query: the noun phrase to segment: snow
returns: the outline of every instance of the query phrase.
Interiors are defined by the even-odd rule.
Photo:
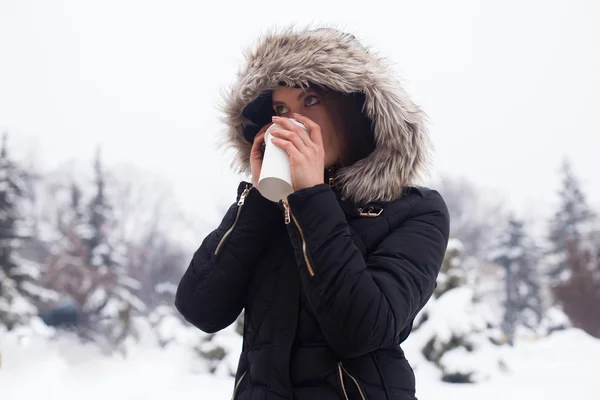
[[[463,251],[464,247],[462,243],[458,239],[454,238],[450,238],[448,242],[447,249],[448,252],[454,251],[461,252]]]
[[[36,298],[41,299],[48,302],[51,301],[59,301],[59,296],[56,292],[44,288],[31,282],[25,281],[20,284],[21,290]]]
[[[422,367],[428,370],[437,359],[438,369],[434,368],[430,375],[440,379],[444,376],[458,374],[467,377],[469,381],[476,382],[484,381],[490,377],[498,374],[502,367],[504,346],[493,345],[491,339],[498,341],[500,336],[493,327],[498,325],[497,321],[488,304],[476,301],[474,291],[467,287],[458,287],[450,290],[438,298],[431,299],[422,313],[427,314],[427,320],[419,324],[406,341],[404,348],[405,352],[415,371],[419,371]],[[428,349],[424,354],[423,349]]]
[[[40,264],[21,258],[19,258],[16,267],[12,271],[12,276],[26,276],[33,279],[38,279],[40,275]]]
[[[206,374],[194,356],[194,352],[184,345],[169,345],[163,348],[151,345],[151,341],[142,341],[129,347],[127,356],[105,356],[92,346],[79,344],[71,337],[53,337],[41,331],[39,324],[36,329],[8,334],[0,334],[0,351],[2,355],[0,369],[0,387],[3,400],[15,400],[43,398],[69,400],[78,400],[84,397],[89,400],[144,400],[174,398],[189,398],[213,400],[230,398],[234,380],[224,371],[219,371],[214,375]],[[427,368],[416,369],[418,397],[422,399],[508,399],[543,399],[547,400],[571,398],[596,399],[600,388],[600,382],[597,378],[597,369],[600,356],[600,341],[576,329],[567,329],[536,341],[519,343],[514,349],[507,348],[503,355],[506,368],[486,381],[478,384],[448,384],[440,382]],[[219,338],[219,344],[231,349],[232,357],[227,364],[235,365],[242,341],[229,327]],[[187,341],[207,336],[200,332],[170,320],[169,325],[173,331],[187,331]]]
[[[155,289],[156,293],[161,294],[175,295],[178,286],[170,282],[163,282],[156,285],[155,284]]]
[[[461,287],[450,290],[437,300],[431,300],[429,310],[430,316],[430,320],[435,321],[435,325],[431,325],[430,329],[435,330],[435,334],[442,340],[446,341],[450,339],[452,335],[460,336],[470,333],[473,329],[482,330],[486,328],[487,324],[485,305],[483,303],[476,311],[473,301],[474,294],[472,290],[466,287]],[[426,330],[426,327],[422,327],[421,330]]]
[[[35,313],[36,310],[34,306],[32,305],[21,296],[18,296],[11,301],[9,311],[15,315],[29,315]]]

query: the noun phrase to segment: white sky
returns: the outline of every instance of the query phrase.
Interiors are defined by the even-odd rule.
[[[70,159],[91,160],[97,144],[102,144],[104,156],[111,165],[126,162],[160,175],[173,184],[173,195],[192,216],[207,215],[211,221],[220,220],[223,200],[232,201],[238,179],[229,172],[229,160],[215,150],[214,140],[222,131],[216,108],[219,92],[231,82],[242,58],[242,49],[251,44],[258,34],[275,25],[327,23],[349,31],[391,59],[411,95],[427,112],[435,145],[435,171],[464,176],[493,189],[521,214],[542,217],[552,210],[558,183],[557,171],[562,155],[570,156],[592,204],[600,206],[600,70],[600,3],[594,0],[534,1],[320,1],[280,2],[262,0],[227,2],[133,0],[103,1],[50,1],[0,0],[0,130],[12,133],[12,147],[46,169]]]

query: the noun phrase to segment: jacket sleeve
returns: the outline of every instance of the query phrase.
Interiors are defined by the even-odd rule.
[[[448,211],[442,198],[436,191],[430,191],[416,201],[408,219],[389,233],[381,243],[370,255],[366,261],[354,242],[344,213],[328,185],[318,185],[294,193],[288,197],[288,203],[295,223],[288,224],[288,231],[295,249],[300,271],[302,283],[308,302],[315,313],[326,340],[333,350],[342,358],[352,358],[389,345],[398,344],[401,333],[428,300],[435,289],[436,279],[442,264],[449,236],[449,220]]]
[[[239,187],[237,201],[230,207],[219,226],[206,237],[195,253],[177,288],[175,299],[175,306],[185,319],[198,328],[208,333],[214,333],[232,324],[243,309],[248,286],[254,269],[260,255],[270,237],[273,224],[282,220],[282,213],[276,204],[266,199],[248,183],[242,182]]]

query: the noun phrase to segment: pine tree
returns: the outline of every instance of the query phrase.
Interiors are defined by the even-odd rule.
[[[73,299],[78,306],[81,318],[77,326],[79,334],[83,337],[104,344],[109,351],[118,348],[125,339],[136,334],[132,316],[144,310],[144,305],[136,295],[140,284],[129,276],[125,243],[116,235],[118,224],[113,214],[105,174],[98,151],[94,164],[94,178],[90,196],[85,196],[88,192],[73,182],[69,189],[70,204],[60,206],[58,222],[60,237],[54,256],[46,270],[45,281],[58,291]]]
[[[88,248],[92,250],[89,254],[88,262],[91,267],[96,268],[106,268],[112,270],[119,268],[122,262],[120,255],[116,249],[110,247],[107,242],[108,241],[107,232],[111,227],[109,225],[111,221],[111,209],[105,191],[105,176],[100,157],[100,152],[98,151],[96,157],[94,168],[95,175],[94,179],[95,193],[88,207],[88,221],[90,230],[90,234],[87,239]]]
[[[23,211],[23,202],[26,196],[28,173],[9,157],[7,146],[7,133],[3,137],[2,147],[0,151],[0,326],[10,329],[22,324],[26,324],[31,317],[37,314],[37,304],[47,300],[53,293],[43,289],[36,283],[40,270],[40,266],[32,262],[28,262],[21,257],[19,252],[24,242],[32,237],[26,225],[26,217]]]
[[[569,161],[565,160],[562,165],[561,172],[563,176],[562,187],[559,192],[560,200],[560,205],[558,210],[550,221],[550,233],[548,238],[551,244],[550,255],[551,255],[549,275],[551,280],[555,284],[566,281],[570,273],[567,261],[567,243],[572,243],[574,246],[579,247],[583,236],[589,233],[589,224],[595,216],[587,204],[585,196],[581,189],[580,184],[573,172]]]
[[[97,288],[93,297],[97,304],[106,305],[100,310],[101,319],[98,328],[109,340],[113,344],[118,344],[131,335],[135,335],[132,318],[135,313],[143,311],[145,307],[136,294],[140,284],[128,275],[126,260],[126,249],[123,243],[118,243],[115,234],[117,226],[106,191],[106,175],[101,163],[100,153],[98,150],[94,167],[95,177],[94,181],[95,193],[88,206],[87,215],[87,235],[85,239],[88,257],[87,263],[94,273],[109,276],[108,283]]]
[[[492,343],[498,343],[497,332],[498,321],[489,305],[482,301],[475,291],[476,281],[469,278],[468,274],[474,274],[472,266],[478,263],[478,260],[464,254],[464,249],[460,242],[454,239],[449,244],[442,272],[438,277],[438,288],[433,297],[415,319],[414,331],[406,342],[419,351],[409,355],[417,367],[419,363],[428,363],[436,367],[442,381],[457,383],[469,383],[484,380],[499,368],[500,359],[497,346]]]
[[[543,310],[541,287],[537,270],[538,261],[537,248],[533,242],[527,235],[524,228],[524,222],[512,217],[508,221],[507,228],[502,236],[493,258],[504,269],[504,286],[505,290],[504,307],[504,314],[502,324],[502,329],[510,344],[514,343],[517,327],[522,326],[535,331],[542,320]]]
[[[99,299],[96,293],[106,286],[111,284],[112,278],[108,272],[93,268],[90,264],[90,254],[89,241],[93,234],[86,220],[86,208],[82,189],[77,183],[71,182],[67,189],[68,193],[68,202],[64,204],[58,204],[56,212],[57,216],[56,226],[58,238],[57,242],[52,247],[54,251],[42,274],[42,282],[62,295],[61,303],[72,304],[71,311],[75,314],[67,318],[69,326],[63,326],[64,318],[57,318],[53,316],[55,309],[48,310],[44,312],[46,322],[57,326],[68,327],[72,324],[76,326],[83,337],[91,336],[96,321],[102,309],[106,306],[107,298]]]

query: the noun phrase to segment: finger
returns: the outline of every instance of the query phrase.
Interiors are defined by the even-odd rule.
[[[303,155],[296,147],[292,142],[279,138],[276,137],[272,139],[272,143],[278,147],[279,147],[283,149],[287,152],[291,159],[298,160],[302,159]]]
[[[253,145],[260,145],[264,140],[266,133],[267,132],[259,132],[255,137],[253,143]]]
[[[257,135],[260,134],[264,134],[268,129],[272,124],[273,126],[273,122],[271,122],[267,123],[265,126],[264,125],[258,133]]]
[[[302,153],[306,153],[307,149],[305,144],[300,137],[302,135],[306,136],[306,134],[299,134],[293,131],[279,129],[275,129],[271,131],[272,137],[283,139],[292,142],[295,147]]]
[[[265,132],[264,132],[256,135],[253,141],[253,144],[251,149],[251,153],[258,152],[263,145],[264,142]]]
[[[286,129],[297,133],[300,139],[301,139],[305,146],[309,146],[313,144],[310,137],[304,129],[293,122],[289,118],[275,117],[274,116],[273,121],[277,124],[282,126]]]
[[[273,122],[270,122],[261,128],[259,132],[256,134],[255,139],[263,140],[264,142],[264,137],[269,127],[273,125]]]
[[[273,125],[273,122],[269,122],[261,128],[257,134],[255,135],[252,148],[254,149],[256,144],[256,147],[264,147],[264,139],[266,132],[267,131],[269,127]]]
[[[320,126],[309,118],[299,114],[295,113],[293,114],[295,119],[302,123],[307,129],[310,133],[310,137],[313,142],[318,146],[323,147],[323,143],[322,134]]]

